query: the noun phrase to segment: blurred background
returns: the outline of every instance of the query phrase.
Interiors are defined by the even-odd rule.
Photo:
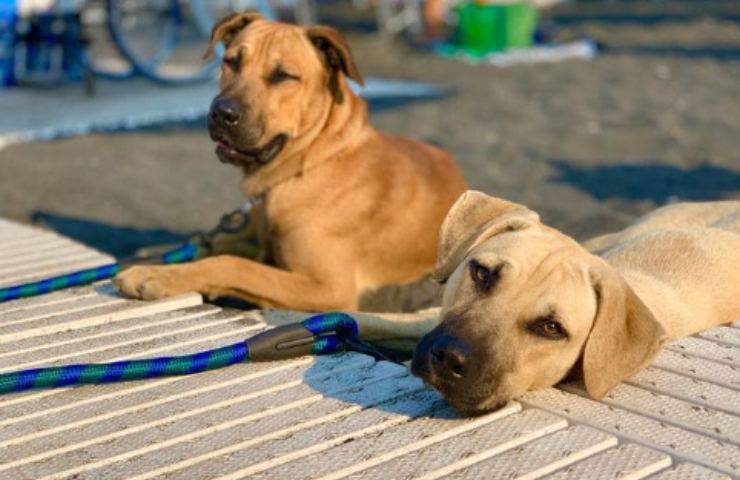
[[[447,2],[439,0],[116,0],[102,1],[0,0],[0,217],[41,224],[120,257],[145,245],[175,242],[215,225],[222,213],[239,207],[244,201],[239,190],[240,172],[217,161],[205,127],[205,114],[216,89],[214,64],[200,60],[212,22],[233,10],[256,9],[272,19],[333,25],[347,36],[362,74],[372,79],[361,93],[369,100],[372,121],[379,129],[431,142],[452,152],[474,188],[530,206],[552,225],[580,239],[621,228],[638,215],[663,204],[683,200],[740,199],[740,2],[729,0],[636,0]]]

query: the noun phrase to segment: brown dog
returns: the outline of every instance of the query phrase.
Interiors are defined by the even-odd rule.
[[[268,21],[248,12],[225,19],[214,28],[208,54],[219,41],[226,46],[220,81],[221,91],[211,105],[208,127],[220,160],[239,166],[244,172],[243,191],[256,202],[249,214],[259,233],[262,252],[257,261],[223,254],[184,265],[135,267],[122,272],[115,280],[120,290],[131,297],[153,299],[195,290],[211,297],[233,296],[264,306],[307,310],[356,309],[360,293],[386,285],[413,281],[434,267],[439,227],[450,206],[465,189],[465,183],[452,158],[440,149],[405,138],[383,135],[368,124],[365,102],[349,89],[344,77],[363,83],[346,41],[332,28],[320,26],[307,28]]]
[[[439,325],[421,339],[414,354],[412,371],[440,390],[453,405],[468,413],[492,409],[529,390],[552,386],[572,372],[583,378],[588,395],[598,399],[618,383],[649,364],[666,340],[684,336],[740,318],[740,202],[686,203],[662,207],[621,232],[594,239],[586,245],[601,256],[596,256],[566,235],[541,223],[537,214],[523,206],[472,191],[462,196],[453,206],[441,229],[437,276],[447,279]],[[409,337],[431,326],[429,318],[408,317],[394,321],[361,319],[360,330],[381,338]]]

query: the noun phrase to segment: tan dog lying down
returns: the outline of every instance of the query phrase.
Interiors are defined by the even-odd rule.
[[[596,256],[571,238],[541,223],[537,214],[525,207],[470,190],[456,202],[442,225],[436,276],[447,281],[440,316],[382,318],[361,316],[361,333],[365,339],[409,339],[423,336],[414,353],[412,371],[439,390],[458,409],[471,413],[495,408],[526,391],[555,385],[571,373],[582,376],[588,394],[597,399],[623,380],[649,364],[665,341],[740,318],[740,202],[690,203],[666,206],[648,215],[621,232],[597,238],[586,245],[601,256]]]
[[[220,92],[211,105],[208,128],[220,160],[238,166],[244,174],[242,190],[257,203],[249,215],[259,238],[260,251],[249,260],[229,253],[244,254],[249,242],[233,242],[235,251],[183,265],[129,268],[115,280],[121,291],[134,298],[153,299],[195,290],[212,298],[233,295],[261,306],[309,310],[356,309],[359,294],[386,285],[410,282],[433,270],[439,227],[451,205],[466,188],[460,171],[448,154],[432,146],[404,138],[381,134],[368,123],[365,101],[349,90],[345,76],[363,82],[345,39],[329,26],[303,27],[267,21],[256,14],[248,13],[229,17],[213,27],[212,44],[223,42],[226,48],[220,80]]]

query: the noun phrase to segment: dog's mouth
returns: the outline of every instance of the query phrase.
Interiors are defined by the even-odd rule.
[[[478,415],[492,411],[497,410],[506,405],[507,400],[494,399],[491,395],[481,394],[483,393],[471,394],[463,390],[450,385],[446,382],[433,376],[430,378],[422,378],[425,385],[436,390],[458,411],[466,415]]]
[[[242,167],[248,172],[253,171],[271,162],[282,150],[287,142],[288,138],[286,134],[281,133],[273,137],[269,142],[262,146],[254,147],[238,147],[231,143],[226,139],[220,138],[215,139],[216,144],[216,153],[220,161]]]
[[[461,388],[461,386],[453,384],[438,376],[419,361],[412,363],[410,370],[413,375],[420,378],[426,386],[436,390],[456,409],[460,412],[466,415],[478,415],[501,408],[509,402],[505,399],[498,399],[493,396],[490,391],[482,391],[470,392],[468,388]]]

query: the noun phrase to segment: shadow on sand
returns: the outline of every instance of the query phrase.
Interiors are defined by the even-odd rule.
[[[658,11],[641,13],[635,12],[598,12],[576,13],[556,13],[551,16],[551,20],[561,25],[576,25],[588,23],[602,23],[610,25],[618,25],[622,24],[652,26],[661,23],[684,23],[709,18],[726,22],[740,22],[740,14],[733,12],[727,12],[719,10],[714,11],[693,9],[695,11]]]
[[[115,226],[93,220],[68,217],[47,212],[37,211],[32,214],[31,218],[33,223],[55,231],[63,235],[118,258],[124,258],[132,255],[139,249],[147,246],[169,244],[178,244],[187,240],[189,235],[162,229],[138,229],[127,227]]]
[[[705,201],[721,199],[729,194],[740,192],[740,172],[711,165],[704,165],[690,169],[683,169],[672,166],[655,163],[631,164],[621,164],[591,167],[581,167],[565,160],[553,160],[549,162],[556,170],[556,174],[551,180],[558,183],[569,184],[600,200],[615,198],[630,200],[650,200],[659,204],[674,200],[695,201]]]
[[[691,59],[710,58],[717,61],[735,61],[740,60],[740,48],[720,45],[685,46],[679,45],[650,45],[618,46],[612,47],[608,45],[602,45],[602,52],[609,54],[619,54],[670,57],[677,57]]]

